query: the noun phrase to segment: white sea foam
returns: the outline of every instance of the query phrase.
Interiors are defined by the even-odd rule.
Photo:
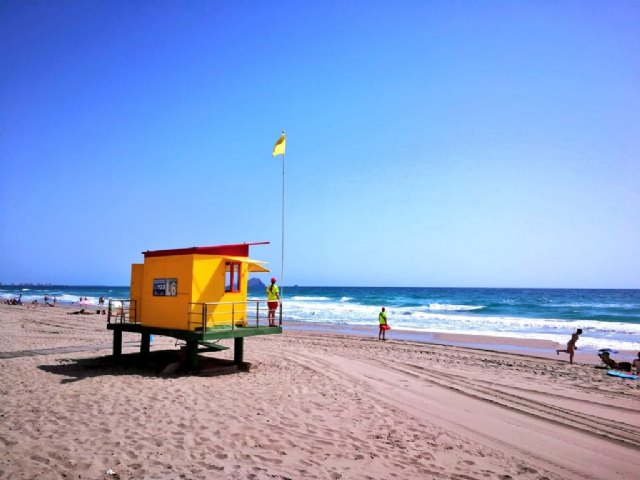
[[[436,311],[466,311],[479,310],[485,308],[484,306],[466,305],[458,305],[442,304],[434,303],[425,308],[429,310]]]
[[[438,303],[427,306],[417,307],[387,307],[389,320],[394,329],[429,332],[458,333],[495,336],[545,339],[563,344],[577,328],[582,328],[585,333],[581,338],[581,345],[591,348],[613,348],[631,350],[640,350],[640,324],[591,320],[575,320],[476,315],[470,312],[483,308],[479,306],[449,305],[433,307]],[[367,326],[376,325],[380,307],[347,302],[303,301],[285,301],[285,317],[304,322]],[[467,308],[468,314],[455,308],[462,307]]]
[[[327,301],[332,299],[328,297],[318,296],[293,296],[289,299],[296,301],[315,301],[322,300]]]
[[[573,303],[542,304],[538,307],[547,308],[598,308],[605,309],[616,308],[626,310],[630,310],[635,309],[640,307],[640,305],[636,304],[605,303],[593,303],[575,302]]]
[[[560,330],[564,332],[570,332],[578,328],[605,333],[623,333],[640,335],[640,324],[635,324],[619,322],[605,322],[594,320],[569,320],[496,316],[473,316],[461,314],[444,314],[417,312],[412,316],[415,325],[441,324],[477,326],[487,330],[508,331],[548,330]],[[402,317],[397,317],[398,321],[403,322]]]
[[[455,313],[453,306],[441,309],[444,313],[438,313],[429,307],[388,307],[387,312],[396,324],[401,325],[421,327],[442,324],[469,326],[477,325],[483,329],[496,330],[526,330],[530,329],[571,331],[577,328],[595,330],[605,333],[621,332],[640,335],[640,324],[635,324],[620,322],[605,322],[594,320],[573,320],[496,316],[469,315]],[[286,310],[292,318],[303,321],[312,317],[314,321],[330,321],[334,320],[340,323],[366,324],[377,318],[379,307],[350,303],[333,303],[285,300]],[[484,307],[464,306],[470,310]]]
[[[56,300],[61,301],[67,303],[79,303],[79,301],[80,297],[75,295],[64,294],[56,298],[58,299]]]
[[[516,337],[524,339],[546,340],[556,343],[561,346],[565,345],[569,337],[565,335],[533,332],[518,332],[517,335],[512,332],[507,332],[467,329],[454,329],[428,328],[423,331],[431,333],[456,334],[498,337],[501,338],[512,338]],[[584,335],[580,337],[578,345],[580,350],[598,350],[604,348],[609,348],[619,350],[637,351],[640,347],[638,342],[606,338],[590,337]],[[405,328],[393,324],[394,329],[400,331],[421,331],[421,329],[409,328]]]

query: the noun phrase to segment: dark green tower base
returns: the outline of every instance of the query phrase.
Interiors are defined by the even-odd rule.
[[[118,359],[122,354],[122,332],[141,333],[141,341],[140,354],[143,359],[148,355],[150,348],[150,341],[151,335],[161,335],[175,338],[186,342],[188,365],[189,369],[193,371],[198,369],[198,352],[202,346],[204,350],[215,351],[225,350],[229,348],[212,342],[222,339],[234,338],[234,364],[239,365],[243,364],[244,344],[244,337],[260,335],[282,334],[282,327],[242,327],[209,329],[204,333],[196,331],[177,330],[148,327],[135,323],[108,323],[107,328],[113,331],[113,358]]]

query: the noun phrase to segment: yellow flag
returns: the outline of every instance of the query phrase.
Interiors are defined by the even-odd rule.
[[[272,156],[274,157],[278,155],[283,155],[285,154],[286,144],[286,138],[284,130],[283,130],[281,135],[277,142],[275,144],[273,149]]]

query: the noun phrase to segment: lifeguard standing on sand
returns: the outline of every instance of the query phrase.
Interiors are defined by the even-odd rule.
[[[278,307],[280,299],[278,286],[276,284],[276,278],[272,276],[271,281],[271,285],[266,288],[267,299],[268,309],[268,316],[269,326],[274,327],[276,326],[275,321],[275,313]]]
[[[386,332],[389,328],[387,321],[387,315],[385,309],[385,307],[381,307],[381,311],[379,314],[379,340],[381,340],[386,341],[385,334]]]

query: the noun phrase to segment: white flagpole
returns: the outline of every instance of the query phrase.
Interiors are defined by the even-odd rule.
[[[280,290],[280,301],[281,299],[280,308],[279,325],[282,326],[282,303],[284,287],[284,257],[285,231],[284,227],[285,223],[285,155],[283,152],[282,159],[282,206],[281,229],[281,270],[280,279],[281,283]]]
[[[284,236],[285,228],[285,153],[282,156],[282,215],[281,222],[282,226],[281,239],[281,291],[284,285],[284,254],[285,234]]]

